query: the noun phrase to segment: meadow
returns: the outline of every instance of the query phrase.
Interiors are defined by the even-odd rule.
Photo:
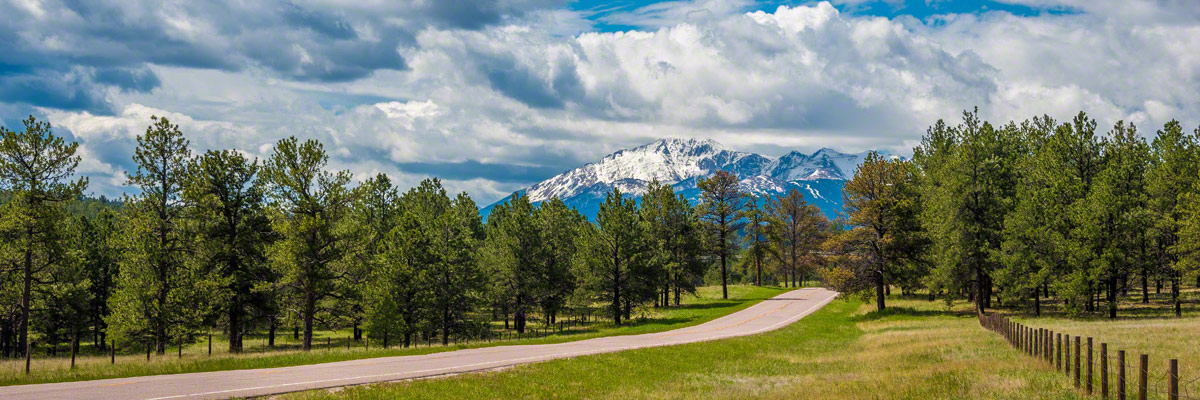
[[[675,398],[848,399],[1067,399],[1086,398],[1063,373],[1010,347],[1001,336],[981,328],[969,302],[926,301],[922,296],[893,296],[886,311],[876,312],[873,305],[854,298],[841,298],[818,312],[780,330],[748,337],[551,361],[492,372],[456,376],[451,378],[388,383],[291,394],[288,399],[335,399],[556,398],[645,399]],[[1152,361],[1165,365],[1167,355],[1180,359],[1182,377],[1195,377],[1200,365],[1200,351],[1196,347],[1200,315],[1190,302],[1182,319],[1143,311],[1112,322],[1092,317],[1067,318],[1051,309],[1040,319],[1010,310],[1006,312],[1032,326],[1050,328],[1104,339],[1113,346],[1150,353]],[[1163,394],[1153,391],[1150,398],[1165,398]],[[1163,307],[1163,299],[1155,298],[1157,307]]]
[[[534,344],[553,343],[608,336],[658,332],[699,324],[742,309],[789,290],[781,287],[737,285],[729,287],[730,298],[722,301],[719,287],[700,287],[695,296],[685,296],[680,307],[646,308],[635,313],[633,321],[618,326],[605,319],[595,319],[560,332],[552,330],[542,337],[485,341],[461,341],[448,346],[423,342],[409,348],[381,348],[379,340],[352,342],[349,331],[314,331],[314,350],[307,352],[300,350],[298,341],[293,339],[290,331],[278,334],[275,348],[269,348],[263,335],[247,336],[244,340],[245,351],[240,354],[229,353],[225,336],[213,335],[212,355],[208,355],[207,337],[185,347],[181,353],[173,347],[164,355],[152,355],[148,362],[145,353],[118,353],[115,362],[86,346],[82,350],[85,355],[77,358],[75,368],[71,368],[69,352],[61,347],[53,357],[40,350],[33,359],[31,375],[23,374],[24,360],[0,360],[0,386],[20,384],[58,382],[193,372],[279,367],[389,356],[414,355],[469,348],[514,344]],[[541,323],[531,323],[530,328],[544,329]],[[502,329],[503,322],[492,323]]]

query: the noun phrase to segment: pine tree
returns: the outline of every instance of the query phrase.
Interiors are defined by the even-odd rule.
[[[1054,228],[1065,212],[1056,211],[1051,205],[1055,204],[1057,194],[1053,187],[1058,171],[1049,151],[1042,151],[1055,129],[1055,122],[1046,115],[1023,123],[1020,129],[1022,140],[1028,145],[1017,159],[1020,183],[1017,188],[1014,209],[1005,219],[1002,249],[1003,265],[996,273],[996,282],[1003,297],[1010,299],[1032,298],[1034,315],[1040,315],[1042,295],[1056,266],[1061,264],[1063,259],[1055,244],[1061,242],[1062,238]]]
[[[342,321],[349,323],[355,340],[360,340],[363,332],[360,326],[365,316],[367,299],[364,290],[369,284],[372,270],[380,269],[387,236],[395,227],[400,214],[399,193],[387,175],[381,173],[365,181],[358,189],[360,196],[354,204],[350,218],[353,222],[348,224],[347,237],[351,239],[347,250],[350,254],[346,258],[346,272],[338,284],[337,292],[340,299],[337,313]],[[377,330],[378,337],[388,338],[388,333],[401,332],[397,330]]]
[[[743,241],[748,254],[749,262],[754,262],[755,285],[762,286],[762,271],[766,256],[771,252],[770,245],[767,235],[767,223],[768,219],[761,203],[763,199],[752,194],[747,194],[744,201],[745,207],[738,214],[738,219],[745,221]],[[799,284],[793,281],[793,285]]]
[[[963,284],[969,282],[971,295],[979,312],[989,307],[993,287],[992,273],[1001,264],[999,249],[1002,243],[1004,219],[1011,209],[1016,186],[1016,155],[1020,154],[1018,135],[1010,129],[996,129],[990,123],[980,120],[977,112],[964,112],[963,124],[950,128],[941,121],[931,127],[919,148],[914,150],[914,159],[921,172],[927,207],[922,218],[935,243],[932,257],[936,267],[931,285],[935,290],[940,287],[964,289]]]
[[[261,174],[269,186],[270,199],[274,208],[272,224],[280,239],[271,245],[269,252],[272,266],[280,276],[278,284],[289,292],[298,304],[299,316],[303,331],[302,348],[309,351],[312,346],[312,333],[317,313],[321,310],[322,302],[335,292],[337,281],[344,271],[343,257],[346,251],[345,223],[356,194],[348,187],[351,177],[348,171],[330,172],[325,170],[328,158],[322,145],[313,139],[300,143],[294,136],[279,141]]]
[[[728,274],[727,265],[731,250],[735,248],[733,241],[736,234],[745,223],[736,217],[746,204],[739,186],[737,176],[730,172],[721,170],[709,177],[701,179],[697,184],[702,193],[702,198],[700,206],[702,210],[701,217],[708,228],[712,252],[720,259],[723,300],[728,298],[727,281]]]
[[[7,289],[17,286],[19,316],[16,322],[17,347],[14,353],[27,356],[26,373],[29,373],[28,353],[30,325],[36,293],[60,280],[69,284],[76,275],[65,273],[73,268],[73,257],[68,242],[72,232],[64,206],[78,198],[88,183],[85,179],[71,179],[81,159],[76,154],[78,143],[68,143],[61,137],[54,135],[49,124],[36,121],[32,116],[24,121],[24,132],[16,132],[0,127],[0,181],[10,191],[11,197],[3,206],[3,221],[0,228],[5,239],[0,249],[4,267],[0,267],[0,275],[15,274],[16,278],[9,281],[16,284],[0,288]]]
[[[794,287],[805,280],[801,264],[802,260],[809,257],[810,253],[817,251],[825,237],[824,233],[829,223],[817,207],[807,204],[803,196],[797,189],[793,188],[785,196],[779,196],[768,201],[766,205],[766,212],[768,224],[767,231],[770,240],[775,243],[772,254],[783,267],[785,286],[790,279]]]
[[[107,348],[108,341],[107,326],[104,320],[110,313],[108,302],[115,288],[121,251],[117,246],[119,230],[117,216],[111,209],[102,209],[95,218],[80,217],[82,261],[84,270],[90,285],[91,292],[88,319],[92,332],[92,338],[95,347],[102,350]]]
[[[524,333],[528,315],[550,289],[545,268],[549,255],[543,239],[534,209],[527,196],[521,193],[511,195],[507,202],[494,207],[488,218],[486,248],[489,264],[493,266],[490,276],[496,296],[505,312],[513,315],[515,329],[520,333]]]
[[[476,252],[484,234],[484,229],[475,204],[467,195],[461,194],[451,201],[438,179],[427,179],[404,195],[402,203],[405,210],[414,214],[421,225],[421,230],[428,236],[430,260],[425,272],[429,286],[424,312],[433,328],[440,332],[443,344],[448,344],[450,336],[466,332],[473,328],[467,323],[466,314],[473,310],[482,296],[482,281]]]
[[[1061,247],[1058,251],[1064,255],[1065,263],[1056,269],[1062,278],[1058,280],[1057,292],[1069,301],[1068,310],[1077,311],[1081,305],[1084,311],[1095,311],[1094,296],[1099,289],[1094,273],[1100,250],[1099,244],[1088,237],[1085,227],[1090,223],[1088,196],[1095,188],[1096,178],[1104,167],[1103,144],[1096,132],[1096,122],[1081,111],[1070,124],[1060,125],[1045,148],[1055,156],[1058,172],[1055,184],[1057,195],[1053,207],[1063,212],[1064,217],[1058,227],[1063,241],[1057,242]]]
[[[367,328],[373,333],[397,332],[403,334],[403,347],[409,347],[412,343],[413,336],[420,332],[422,319],[421,310],[425,308],[426,293],[430,289],[428,268],[433,257],[428,233],[424,232],[419,219],[411,212],[400,210],[391,231],[385,235],[375,268],[371,270],[364,293]]]
[[[877,153],[871,152],[843,188],[844,207],[852,229],[844,235],[844,240],[863,254],[863,261],[854,272],[861,281],[871,282],[875,290],[877,310],[885,310],[885,286],[903,277],[924,264],[927,240],[920,224],[920,202],[915,179],[910,162],[898,160],[885,160]]]
[[[266,258],[266,248],[274,236],[265,208],[265,190],[258,176],[260,165],[235,151],[225,150],[210,150],[197,159],[183,193],[197,226],[196,242],[194,255],[206,270],[219,282],[221,306],[230,333],[229,352],[242,351],[242,336],[252,311],[266,312],[271,306],[260,288],[272,281],[273,275]]]
[[[534,213],[544,252],[544,266],[542,270],[545,290],[540,296],[540,305],[548,323],[554,324],[558,315],[566,306],[567,301],[579,284],[571,271],[578,252],[580,231],[582,226],[588,223],[585,217],[575,209],[568,207],[560,198],[554,197],[541,203]]]
[[[1193,135],[1186,134],[1179,122],[1172,120],[1166,124],[1151,143],[1150,164],[1146,179],[1149,208],[1153,225],[1150,231],[1152,237],[1157,268],[1170,279],[1172,286],[1171,295],[1177,317],[1182,315],[1179,294],[1182,271],[1196,265],[1194,259],[1195,249],[1199,248],[1191,232],[1200,232],[1194,225],[1199,220],[1191,216],[1197,214],[1195,203],[1200,184],[1197,178],[1200,155],[1198,148],[1200,129]]]
[[[676,307],[680,304],[682,293],[694,294],[696,290],[696,283],[702,280],[705,265],[701,257],[703,247],[700,222],[697,215],[686,198],[675,193],[671,186],[653,181],[641,199],[640,215],[648,238],[651,242],[648,247],[649,261],[661,274],[659,286],[662,290],[660,304],[667,306],[673,297]]]
[[[1134,125],[1118,122],[1104,142],[1103,168],[1096,177],[1094,187],[1086,199],[1086,206],[1080,208],[1087,214],[1076,218],[1083,222],[1080,227],[1082,238],[1096,246],[1095,262],[1090,279],[1104,284],[1109,318],[1116,318],[1119,286],[1122,280],[1132,272],[1130,268],[1138,262],[1138,250],[1142,243],[1141,235],[1148,226],[1145,178],[1149,154],[1148,146],[1138,134]]]
[[[177,125],[173,125],[165,118],[153,118],[153,122],[139,138],[134,157],[138,169],[129,173],[128,184],[139,188],[140,194],[127,201],[122,220],[122,247],[125,251],[121,261],[116,291],[110,299],[111,314],[108,321],[119,341],[126,343],[132,341],[153,346],[157,354],[164,354],[168,344],[185,340],[203,322],[214,281],[190,259],[189,239],[192,233],[186,219],[187,210],[182,195],[190,167],[188,143]]]
[[[646,243],[642,225],[639,221],[635,199],[625,197],[618,188],[614,188],[600,205],[597,215],[597,229],[587,231],[585,241],[588,245],[584,258],[581,274],[585,290],[598,295],[597,300],[608,303],[611,316],[615,324],[620,324],[623,316],[627,321],[631,315],[631,309],[638,294],[632,292],[638,276],[645,268],[647,254],[644,249]]]

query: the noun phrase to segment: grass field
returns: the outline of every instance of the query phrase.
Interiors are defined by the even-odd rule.
[[[1200,291],[1190,288],[1183,291],[1183,318],[1176,318],[1167,293],[1151,294],[1149,304],[1142,304],[1137,296],[1131,301],[1120,304],[1117,319],[1108,319],[1103,306],[1100,311],[1089,315],[1067,316],[1060,311],[1056,302],[1051,302],[1041,317],[1034,317],[1028,309],[999,311],[1016,321],[1034,328],[1046,328],[1056,332],[1082,336],[1082,348],[1086,356],[1086,337],[1093,337],[1095,357],[1099,357],[1100,343],[1107,343],[1109,348],[1110,365],[1115,367],[1117,350],[1126,350],[1129,379],[1133,383],[1138,354],[1149,355],[1149,373],[1150,393],[1166,393],[1166,375],[1169,359],[1178,359],[1181,382],[1181,395],[1185,398],[1200,398],[1200,329],[1200,305],[1196,301]],[[1099,382],[1099,362],[1097,358],[1094,382]],[[1116,373],[1112,372],[1110,382],[1116,382]]]
[[[291,394],[290,399],[491,398],[562,398],[655,399],[659,398],[874,399],[1066,399],[1085,398],[1062,373],[1009,347],[1000,335],[981,329],[969,303],[926,302],[915,298],[892,298],[889,310],[878,314],[871,305],[852,299],[839,299],[818,312],[780,330],[756,336],[592,356],[527,365],[496,372],[462,375],[450,378],[391,383]],[[1109,341],[1124,346],[1169,349],[1181,355],[1181,365],[1200,365],[1196,340],[1176,340],[1196,337],[1200,319],[1190,318],[1153,318],[1110,322],[1046,318],[1026,321],[1035,326],[1055,326],[1083,334],[1122,336],[1126,339]]]
[[[232,354],[225,351],[227,344],[222,337],[214,337],[213,356],[208,356],[207,341],[184,347],[183,357],[178,357],[176,349],[170,349],[165,356],[154,355],[148,363],[144,353],[117,355],[116,364],[110,364],[109,357],[94,355],[79,357],[75,370],[70,368],[69,352],[59,351],[58,357],[48,357],[43,353],[33,360],[32,374],[24,375],[24,360],[0,360],[0,386],[7,385],[99,379],[164,374],[275,367],[299,365],[376,357],[421,354],[466,348],[513,344],[553,343],[606,336],[659,332],[699,324],[739,310],[789,290],[784,288],[744,286],[730,286],[730,300],[720,300],[720,287],[702,287],[695,296],[686,296],[680,308],[650,309],[636,313],[633,322],[618,326],[603,320],[539,338],[531,339],[463,343],[449,346],[418,346],[406,349],[397,348],[383,349],[374,340],[368,350],[363,343],[354,343],[347,351],[347,332],[330,331],[316,332],[315,349],[309,352],[300,351],[288,332],[282,332],[277,338],[278,349],[267,349],[260,337],[248,337],[245,341],[246,353]],[[332,344],[325,346],[327,336]]]

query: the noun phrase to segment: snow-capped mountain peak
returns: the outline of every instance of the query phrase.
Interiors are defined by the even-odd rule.
[[[650,182],[655,180],[675,187],[676,192],[692,198],[698,197],[697,181],[722,169],[737,175],[744,190],[757,195],[772,195],[785,193],[793,188],[800,189],[810,201],[831,215],[841,209],[841,188],[845,180],[849,179],[869,152],[847,154],[828,148],[822,148],[811,154],[794,151],[776,158],[753,153],[730,150],[712,139],[666,138],[643,145],[614,152],[597,161],[557,175],[523,190],[533,202],[541,202],[557,196],[592,217],[604,195],[615,187],[634,197],[642,195]]]
[[[533,186],[527,191],[531,201],[541,201],[557,196],[564,199],[578,194],[580,190],[599,184],[610,184],[631,179],[648,183],[655,180],[665,183],[672,184],[697,176],[705,176],[746,158],[762,158],[756,154],[731,151],[714,140],[682,139],[673,138],[658,140],[648,144],[615,152],[598,161],[563,173]]]

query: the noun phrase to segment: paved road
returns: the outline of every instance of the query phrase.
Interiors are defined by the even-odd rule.
[[[607,337],[555,344],[502,346],[454,351],[415,356],[398,356],[289,367],[152,376],[75,382],[0,387],[0,399],[213,399],[267,395],[288,392],[368,383],[422,378],[485,370],[555,359],[649,347],[671,345],[756,334],[785,326],[819,309],[834,299],[837,293],[824,289],[806,288],[788,292],[735,313],[696,326],[658,333]]]

